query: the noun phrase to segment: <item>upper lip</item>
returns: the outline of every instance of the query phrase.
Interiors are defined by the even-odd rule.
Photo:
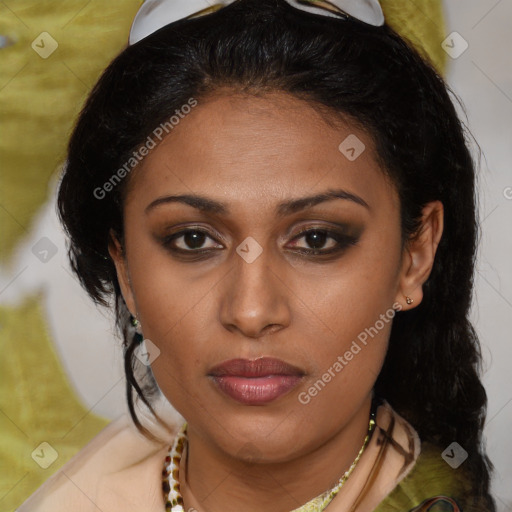
[[[272,375],[304,376],[305,372],[299,368],[284,361],[279,359],[268,357],[262,357],[254,360],[242,359],[233,359],[225,361],[217,365],[210,370],[209,375],[214,376],[237,376],[250,378],[251,377],[262,377]]]

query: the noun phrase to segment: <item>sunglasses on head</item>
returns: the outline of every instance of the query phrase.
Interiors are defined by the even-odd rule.
[[[182,19],[193,18],[210,14],[219,10],[238,0],[146,0],[135,16],[131,29],[128,43],[132,45],[167,25]],[[354,19],[373,26],[382,26],[385,22],[383,11],[378,0],[286,0],[292,7],[306,12],[345,19]]]

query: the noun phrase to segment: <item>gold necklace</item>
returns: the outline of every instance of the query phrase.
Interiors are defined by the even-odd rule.
[[[164,469],[162,473],[163,477],[163,489],[166,512],[185,512],[183,500],[180,492],[179,475],[179,467],[183,451],[187,442],[187,423],[185,422],[181,427],[165,459]],[[373,430],[375,426],[375,411],[372,407],[367,434],[365,438],[362,446],[350,467],[342,476],[334,487],[326,491],[302,506],[290,512],[319,512],[324,510],[345,483],[355,468],[363,453],[370,439]]]

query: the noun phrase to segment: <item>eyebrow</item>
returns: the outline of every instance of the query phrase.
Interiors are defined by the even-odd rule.
[[[358,195],[352,193],[342,189],[330,189],[319,194],[285,201],[277,205],[276,209],[277,215],[283,217],[314,206],[320,203],[336,199],[347,200],[364,207],[370,210],[368,203]],[[165,196],[157,199],[150,203],[145,209],[146,214],[155,208],[163,204],[174,203],[176,202],[186,204],[199,210],[218,215],[228,215],[230,211],[228,205],[203,196],[191,194],[179,195]]]

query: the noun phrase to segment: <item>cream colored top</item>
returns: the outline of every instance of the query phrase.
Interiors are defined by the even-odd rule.
[[[176,418],[171,426],[173,435],[165,434],[166,443],[162,444],[149,440],[139,433],[128,414],[124,414],[105,428],[68,462],[64,465],[18,508],[17,512],[165,512],[162,488],[162,472],[169,447],[181,424]],[[386,403],[378,408],[376,421],[377,427],[355,470],[337,495],[328,506],[329,512],[371,512],[412,469],[420,452],[420,441],[415,430]],[[194,497],[185,480],[180,484],[191,502],[186,505],[201,511],[201,506]],[[165,430],[151,427],[153,433],[163,436]],[[358,499],[363,490],[364,498]]]

